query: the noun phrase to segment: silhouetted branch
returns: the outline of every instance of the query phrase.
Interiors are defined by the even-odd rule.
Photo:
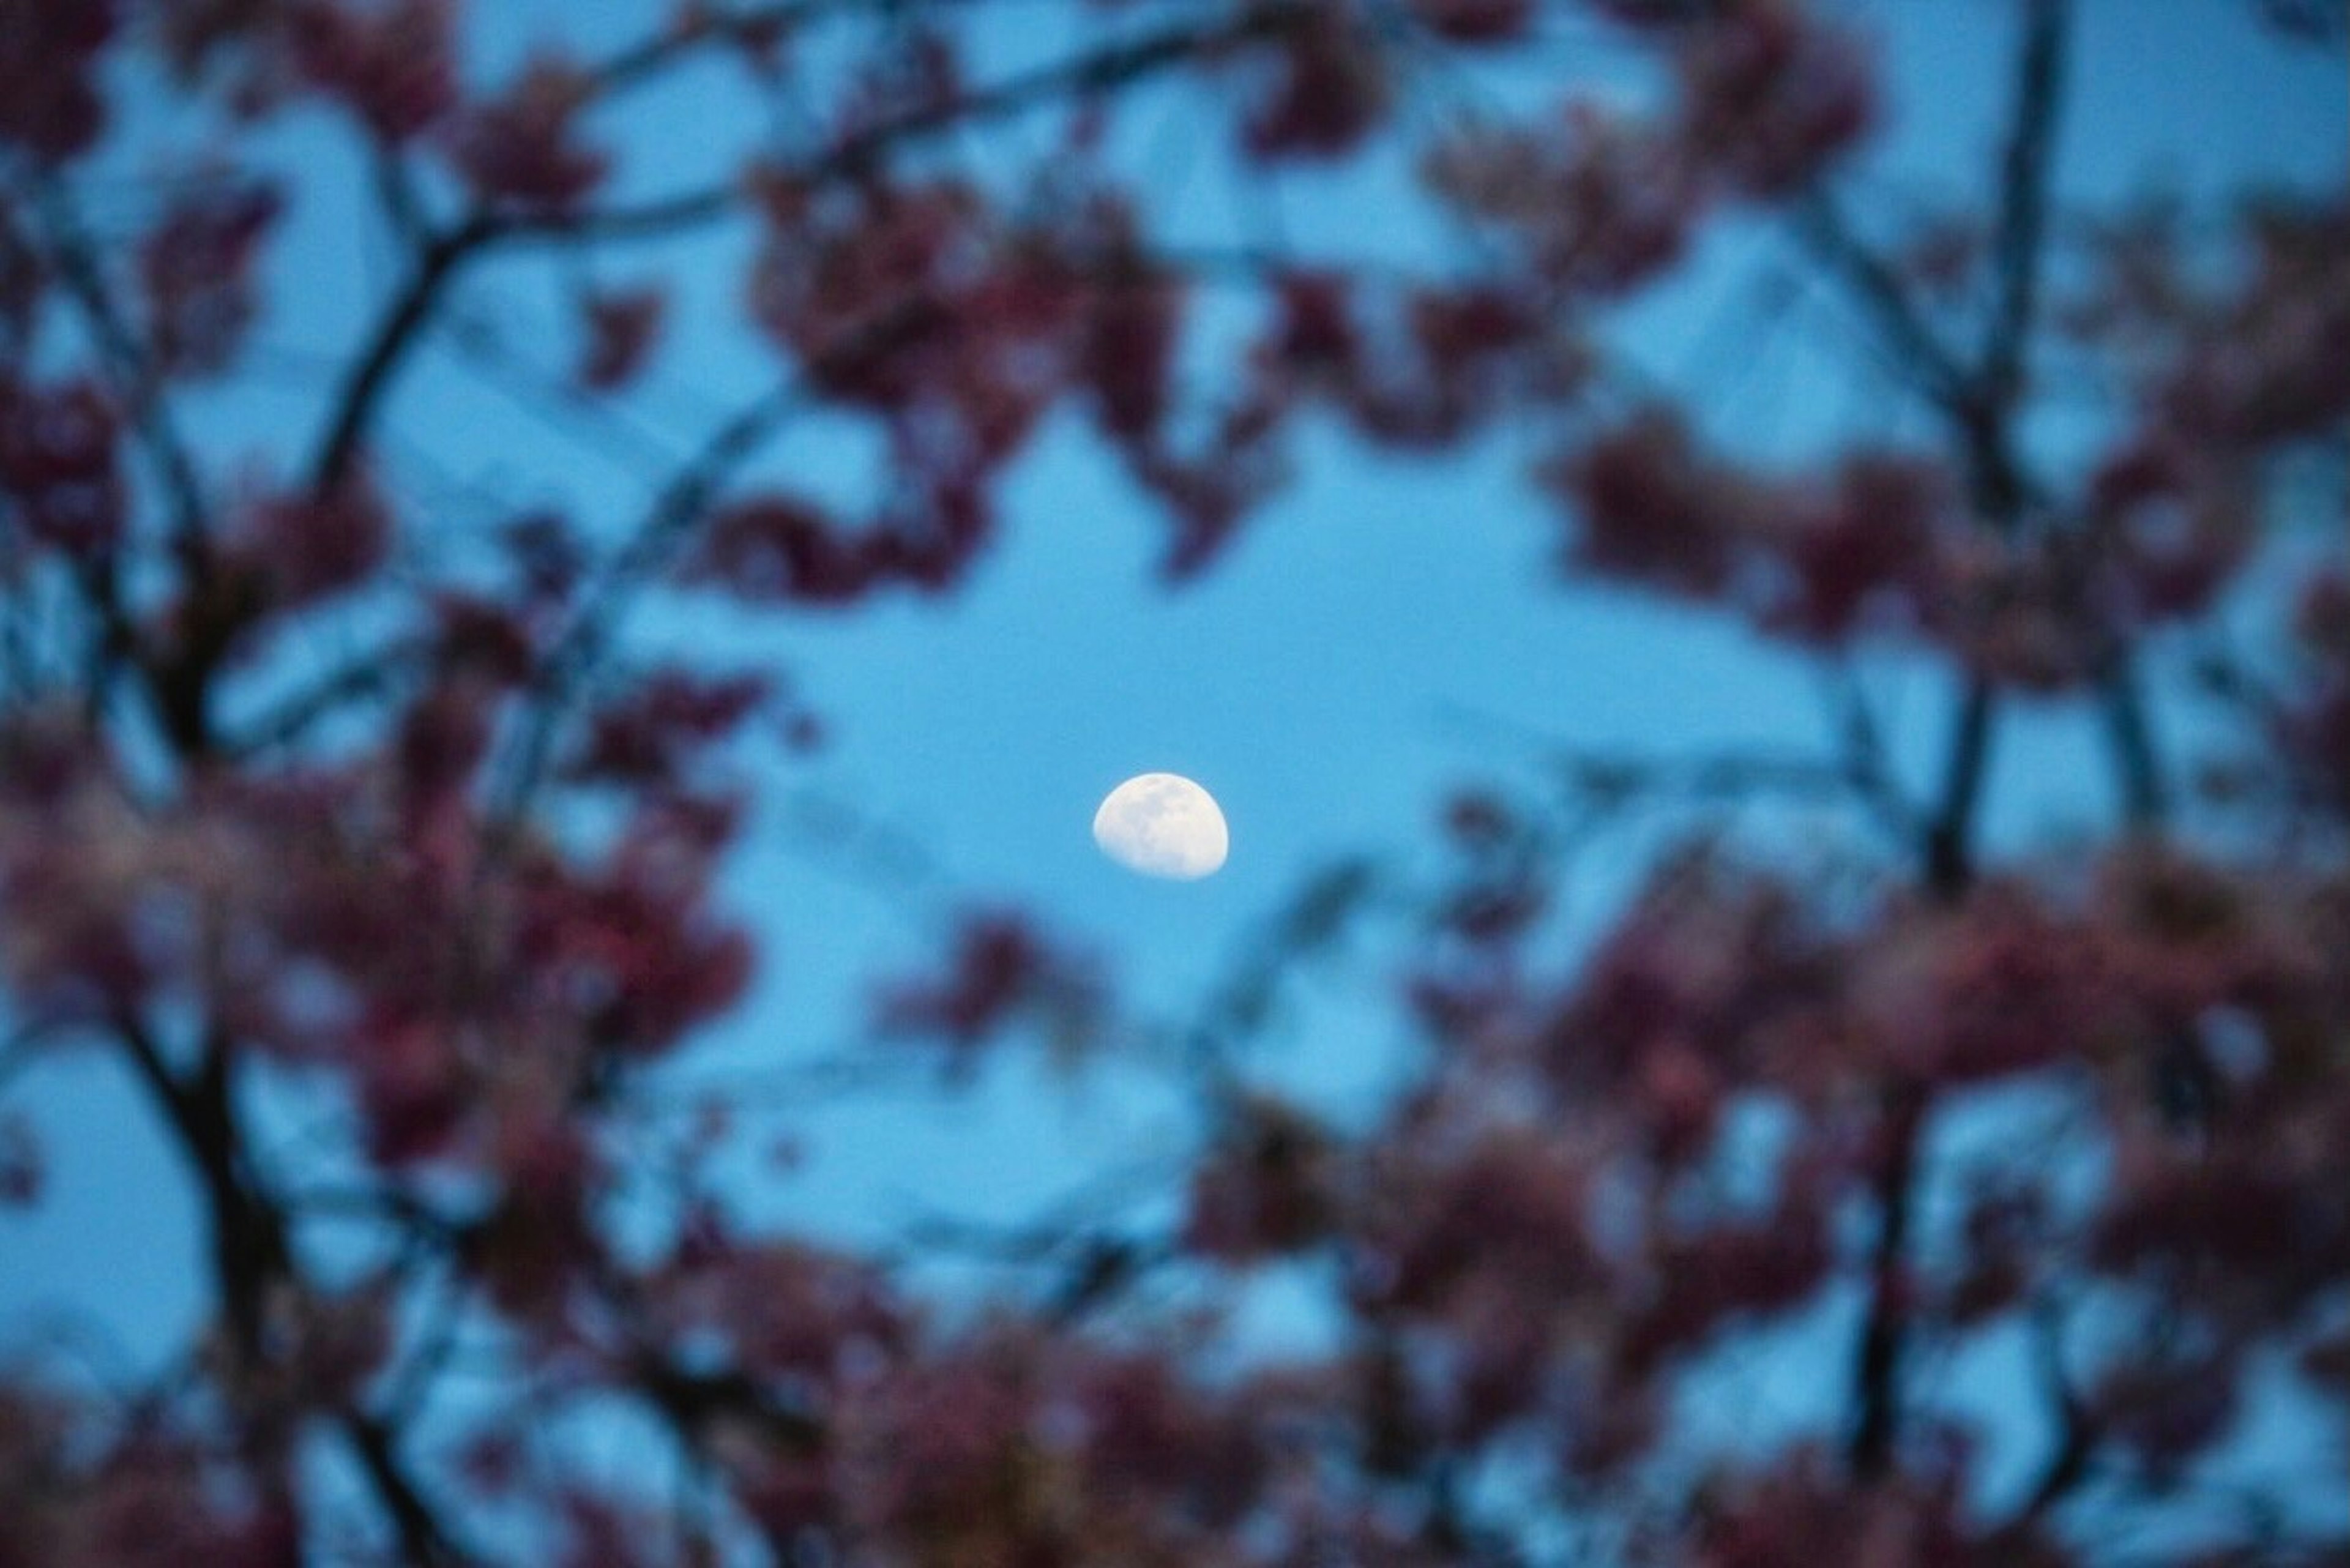
[[[1955,354],[1928,327],[1894,270],[1855,235],[1830,198],[1824,192],[1809,197],[1798,209],[1797,231],[1813,255],[1830,274],[1846,281],[1898,358],[1918,376],[1927,395],[1939,407],[1953,408],[1965,402],[1970,380]]]
[[[626,208],[559,210],[499,213],[479,211],[422,246],[405,288],[395,298],[346,377],[309,471],[312,490],[328,493],[345,475],[397,370],[412,349],[444,290],[471,258],[500,242],[658,237],[714,219],[742,203],[741,182],[729,182]],[[834,142],[806,167],[782,169],[784,176],[816,180],[849,172],[887,151],[941,132],[986,123],[1071,92],[1107,90],[1194,59],[1201,54],[1275,34],[1297,23],[1306,8],[1284,0],[1251,8],[1219,26],[1176,26],[1076,57],[881,122]]]
[[[384,693],[405,674],[421,668],[427,649],[421,641],[397,644],[363,654],[309,686],[276,704],[234,734],[219,741],[216,749],[221,756],[234,761],[299,741],[316,723],[348,704]]]
[[[1857,680],[1846,670],[1836,695],[1836,722],[1842,747],[1842,772],[1851,787],[1868,802],[1887,829],[1905,842],[1914,842],[1921,830],[1917,808],[1907,797],[1888,762],[1881,728]]]
[[[115,1032],[127,1058],[175,1132],[182,1152],[197,1168],[213,1235],[216,1283],[240,1359],[256,1365],[268,1354],[262,1334],[264,1307],[275,1287],[295,1279],[283,1211],[259,1184],[247,1159],[230,1093],[228,1042],[211,1031],[192,1068],[175,1074],[143,1023],[125,1013],[116,1020]],[[346,1407],[334,1413],[398,1532],[407,1560],[421,1564],[456,1564],[467,1562],[398,1457],[392,1428],[357,1409]]]
[[[708,437],[699,452],[664,486],[644,521],[606,568],[604,576],[544,659],[515,764],[498,795],[493,821],[511,826],[536,789],[568,698],[601,655],[635,586],[658,566],[679,536],[703,514],[717,488],[805,400],[801,380],[792,377],[750,401]]]
[[[852,172],[882,154],[941,133],[984,125],[1072,94],[1108,91],[1214,52],[1274,36],[1299,24],[1312,8],[1293,0],[1277,0],[1250,7],[1220,26],[1179,25],[1055,63],[920,108],[844,136],[801,166],[785,165],[776,171],[785,178],[815,182]],[[741,202],[741,183],[732,181],[629,206],[536,213],[506,219],[504,231],[520,237],[658,238],[718,217]]]
[[[780,3],[750,5],[730,9],[707,6],[691,27],[670,22],[646,39],[605,59],[588,72],[593,93],[599,99],[619,94],[652,78],[696,51],[766,31],[791,28],[824,16],[867,6],[870,0],[784,0]]]
[[[193,581],[202,579],[207,514],[196,470],[164,400],[160,371],[137,339],[114,300],[93,244],[63,183],[51,181],[41,189],[49,247],[70,296],[79,307],[111,370],[126,417],[161,474],[173,510],[175,545]]]
[[[1856,693],[1847,694],[1841,710],[1842,750],[1835,757],[1718,750],[1691,757],[1611,755],[1560,748],[1549,739],[1503,719],[1451,704],[1445,716],[1480,730],[1496,732],[1538,748],[1544,763],[1571,793],[1604,813],[1640,806],[1733,805],[1765,797],[1860,805],[1896,841],[1905,846],[1920,843],[1925,831],[1918,805],[1908,798],[1886,764],[1875,723]]]
[[[2031,0],[2020,64],[2017,103],[2002,169],[2002,202],[1996,234],[1997,301],[1982,357],[1981,385],[1988,401],[2009,407],[2020,391],[2023,354],[2029,342],[2044,250],[2047,200],[2067,27],[2068,0]]]
[[[1870,1262],[1869,1301],[1854,1371],[1854,1417],[1846,1445],[1846,1460],[1856,1477],[1866,1482],[1881,1479],[1890,1469],[1898,1431],[1901,1364],[1907,1338],[1908,1303],[1907,1249],[1915,1196],[1920,1143],[1929,1101],[1923,1085],[1898,1081],[1885,1091],[1880,1133],[1883,1143],[1875,1190],[1879,1212],[1878,1231]]]
[[[346,475],[371,422],[376,407],[462,263],[489,243],[499,232],[493,219],[479,213],[425,244],[418,254],[409,282],[393,302],[346,377],[332,404],[333,412],[309,468],[311,491],[321,493],[330,493]]]
[[[2116,649],[2102,683],[2102,699],[2107,738],[2118,781],[2126,819],[2135,827],[2145,828],[2158,825],[2168,810],[2168,791],[2136,670],[2136,660],[2126,648]]]
[[[36,1018],[18,1024],[0,1043],[0,1090],[4,1090],[11,1080],[32,1065],[38,1058],[45,1037],[63,1032],[63,1025],[55,1020]]]
[[[1980,676],[1971,679],[1963,693],[1948,747],[1939,806],[1922,841],[1926,884],[1940,899],[1950,900],[1961,896],[1972,878],[1971,833],[1985,778],[1995,703],[1991,681]]]
[[[454,1545],[447,1530],[426,1501],[399,1456],[392,1429],[358,1411],[342,1412],[338,1421],[379,1498],[382,1501],[399,1536],[403,1554],[410,1563],[433,1568],[469,1563],[473,1557]]]
[[[421,202],[411,171],[396,148],[381,145],[373,151],[371,167],[378,200],[395,234],[403,244],[421,245],[426,226]]]
[[[2024,1502],[2008,1527],[2014,1530],[2036,1521],[2086,1478],[2097,1442],[2096,1429],[2064,1370],[2062,1352],[2062,1324],[2052,1304],[2043,1303],[2033,1314],[2035,1359],[2041,1385],[2057,1428],[2057,1440]]]
[[[1965,452],[1970,491],[1986,524],[2005,535],[2018,529],[2029,490],[2013,458],[2009,421],[2039,269],[2066,8],[2064,0],[2036,0],[2018,62],[2019,88],[2002,169],[2000,234],[2001,295],[1979,378],[1960,377],[1956,400],[1945,404]],[[1854,1417],[1846,1457],[1856,1477],[1873,1480],[1888,1469],[1898,1437],[1902,1360],[1908,1308],[1902,1284],[1920,1139],[1929,1100],[1923,1085],[1898,1080],[1888,1087],[1882,1135],[1887,1143],[1876,1192],[1880,1219],[1871,1265],[1871,1297],[1854,1376]],[[1970,676],[1953,722],[1937,806],[1921,846],[1927,888],[1940,902],[1963,897],[1973,877],[1972,833],[1988,766],[1996,695],[1987,676]],[[1898,293],[1880,292],[1866,268],[1861,275],[1891,332],[1905,334],[1914,320]]]

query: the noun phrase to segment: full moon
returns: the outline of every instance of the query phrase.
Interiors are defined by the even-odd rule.
[[[1224,865],[1230,845],[1226,823],[1215,801],[1202,786],[1177,774],[1151,772],[1128,780],[1107,794],[1094,817],[1093,836],[1104,853],[1128,868],[1148,876],[1181,880],[1202,878]]]

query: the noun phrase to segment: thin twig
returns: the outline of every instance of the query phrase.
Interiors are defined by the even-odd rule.
[[[340,1413],[339,1423],[377,1494],[384,1503],[398,1533],[405,1558],[412,1563],[440,1568],[473,1562],[471,1554],[455,1546],[445,1525],[425,1501],[420,1488],[399,1456],[392,1428],[354,1409]]]
[[[658,568],[682,534],[702,516],[719,486],[805,400],[800,381],[794,377],[754,399],[712,434],[696,455],[663,488],[645,519],[605,570],[602,581],[586,596],[582,607],[543,659],[532,709],[491,816],[506,829],[519,818],[543,774],[555,732],[569,699],[602,655],[638,585]]]
[[[1994,249],[1998,282],[1997,301],[1983,349],[1980,383],[1989,402],[2008,408],[2021,393],[2023,355],[2030,339],[2044,252],[2043,241],[2067,26],[2067,0],[2032,0],[2020,66],[2020,79],[2013,127],[2005,147],[2002,173],[2002,201]]]
[[[494,221],[479,213],[421,246],[408,283],[394,301],[348,373],[332,404],[333,412],[309,468],[309,487],[316,493],[329,493],[344,480],[366,436],[377,406],[426,324],[443,290],[465,260],[487,244],[498,232]]]
[[[741,205],[742,185],[730,181],[630,207],[500,213],[480,209],[421,248],[408,283],[395,298],[347,376],[308,471],[313,492],[328,493],[346,475],[397,372],[413,349],[442,296],[472,259],[500,244],[664,236],[715,219]],[[1192,60],[1201,55],[1275,34],[1296,25],[1308,8],[1295,0],[1280,0],[1251,8],[1221,26],[1172,27],[1075,57],[878,123],[834,142],[805,165],[778,171],[785,178],[816,182],[853,172],[884,153],[936,135],[998,119],[1068,93],[1106,90]]]
[[[2096,1427],[2068,1378],[2063,1364],[2063,1321],[2052,1302],[2042,1302],[2033,1312],[2035,1357],[2041,1384],[2052,1410],[2059,1437],[2023,1504],[2007,1528],[2018,1530],[2030,1527],[2086,1478],[2096,1444]]]
[[[2134,828],[2144,830],[2158,826],[2168,813],[2169,794],[2131,650],[2125,646],[2114,649],[2103,679],[2101,698],[2107,737],[2120,791],[2125,819]]]
[[[42,203],[52,250],[69,293],[79,306],[110,368],[126,415],[161,476],[173,508],[175,545],[193,576],[200,576],[204,562],[207,514],[197,472],[163,395],[161,370],[140,343],[112,296],[92,243],[71,196],[62,182],[52,181],[42,187]]]
[[[316,723],[348,705],[385,692],[404,674],[421,668],[430,645],[421,639],[400,642],[363,654],[274,706],[216,744],[219,755],[235,762],[295,742],[304,737]]]
[[[957,131],[1012,117],[1028,109],[1074,94],[1107,91],[1218,51],[1263,39],[1296,26],[1313,8],[1296,0],[1274,0],[1250,7],[1220,26],[1179,25],[1050,64],[993,85],[926,105],[843,136],[800,167],[785,165],[776,171],[785,179],[812,182],[855,172],[882,154],[945,132]],[[716,218],[736,204],[743,194],[739,182],[730,181],[626,207],[552,210],[514,216],[504,222],[503,232],[518,238],[659,238]]]
[[[1895,271],[1855,235],[1831,200],[1825,192],[1813,195],[1797,209],[1797,232],[1814,259],[1853,288],[1869,318],[1874,321],[1898,361],[1918,377],[1930,402],[1947,409],[1965,402],[1970,380],[1958,358],[1925,323]]]

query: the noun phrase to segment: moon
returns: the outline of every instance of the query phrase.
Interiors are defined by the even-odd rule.
[[[1204,788],[1188,778],[1167,773],[1147,773],[1121,783],[1104,799],[1094,818],[1092,835],[1108,857],[1142,875],[1178,880],[1195,880],[1212,874],[1224,864],[1229,847],[1228,826],[1216,802]]]

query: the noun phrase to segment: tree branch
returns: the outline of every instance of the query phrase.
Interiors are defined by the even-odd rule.
[[[1268,0],[1218,26],[1178,25],[1047,65],[848,133],[801,165],[779,171],[786,180],[816,181],[853,173],[882,154],[948,131],[988,124],[1066,96],[1119,88],[1208,54],[1274,36],[1299,24],[1312,8],[1297,0]],[[737,204],[743,193],[739,182],[730,182],[627,207],[535,213],[504,219],[502,231],[519,238],[647,238],[666,235],[715,218]]]
[[[1921,1134],[1929,1100],[1923,1085],[1899,1080],[1885,1091],[1881,1136],[1886,1140],[1875,1190],[1880,1212],[1878,1233],[1870,1265],[1870,1300],[1854,1370],[1855,1416],[1846,1444],[1846,1461],[1855,1477],[1865,1483],[1883,1479],[1890,1468],[1898,1430],[1900,1372],[1907,1334],[1907,1255]]]
[[[2066,0],[2032,0],[2032,12],[2018,61],[2018,90],[2002,166],[1999,234],[2000,295],[1979,371],[1958,378],[1955,397],[1943,402],[1966,456],[1970,492],[1986,525],[2006,535],[2021,527],[2029,490],[2013,453],[2011,429],[2043,246],[2046,197],[2062,72]],[[1854,1421],[1846,1456],[1856,1478],[1872,1481],[1888,1471],[1898,1435],[1901,1366],[1907,1333],[1906,1254],[1921,1136],[1930,1100],[1926,1085],[1898,1078],[1887,1089],[1883,1135],[1888,1142],[1876,1192],[1881,1220],[1871,1265],[1871,1297],[1854,1373]],[[1989,679],[1970,676],[1954,719],[1939,805],[1921,845],[1925,882],[1934,898],[1949,904],[1963,897],[1973,877],[1972,832],[1987,769],[1996,696]],[[1935,348],[1887,275],[1864,267],[1856,275],[1898,343],[1908,341],[1913,357],[1929,356]],[[1926,357],[1919,361],[1936,378],[1947,374],[1941,360]]]
[[[2115,649],[2102,683],[2102,699],[2107,738],[2119,785],[2125,819],[2135,829],[2157,827],[2168,812],[2169,794],[2136,670],[2136,661],[2126,646]]]
[[[2096,1444],[2096,1428],[2072,1386],[2063,1366],[2061,1322],[2054,1306],[2044,1303],[2033,1314],[2036,1355],[2041,1384],[2054,1412],[2059,1437],[2023,1504],[2005,1529],[2017,1532],[2031,1526],[2086,1478]]]
[[[177,1135],[183,1153],[196,1168],[211,1221],[215,1281],[237,1358],[245,1366],[262,1366],[271,1351],[265,1336],[265,1309],[273,1289],[296,1278],[283,1211],[256,1179],[246,1158],[230,1093],[228,1041],[216,1030],[209,1031],[194,1068],[183,1074],[172,1071],[153,1037],[138,1019],[125,1012],[115,1019],[115,1033],[130,1062]],[[467,1561],[398,1459],[391,1429],[353,1407],[333,1412],[393,1523],[411,1563],[454,1565]]]
[[[1995,246],[1999,291],[1981,359],[1981,385],[1987,400],[2005,409],[2021,393],[2023,354],[2030,338],[2042,263],[2054,143],[2067,31],[2069,0],[2031,0],[2020,62],[2017,102],[2002,168],[2002,202]]]
[[[393,1522],[407,1560],[411,1563],[450,1568],[471,1561],[471,1555],[457,1547],[399,1458],[393,1435],[390,1428],[353,1409],[342,1412],[338,1421]]]
[[[392,687],[402,674],[419,668],[431,649],[422,639],[398,642],[362,655],[265,711],[234,734],[222,739],[216,749],[224,760],[237,761],[299,740],[314,724],[348,703],[372,697]]]
[[[707,47],[768,29],[787,29],[832,12],[847,10],[868,4],[868,0],[785,0],[781,3],[753,5],[729,11],[710,10],[700,22],[689,27],[671,23],[638,44],[611,56],[588,72],[593,92],[599,99],[618,95],[647,80],[690,54]]]
[[[346,376],[309,470],[311,490],[328,493],[345,476],[396,373],[415,345],[439,298],[467,261],[501,242],[659,237],[717,218],[741,202],[740,182],[730,182],[627,208],[497,213],[480,211],[422,246],[414,271]],[[1273,35],[1297,24],[1309,8],[1295,0],[1271,0],[1220,26],[1172,27],[1076,57],[867,128],[833,144],[803,167],[783,171],[789,179],[819,180],[852,172],[886,151],[947,131],[999,119],[1060,95],[1119,87],[1210,52]]]
[[[290,1255],[280,1214],[246,1168],[230,1101],[225,1043],[215,1034],[207,1039],[195,1066],[183,1074],[172,1073],[145,1024],[126,1012],[115,1019],[115,1031],[130,1062],[170,1121],[208,1199],[214,1281],[240,1358],[256,1364],[264,1355],[264,1299],[271,1282],[290,1272]]]
[[[47,182],[41,192],[50,245],[61,275],[108,362],[127,417],[161,475],[173,508],[174,543],[192,580],[199,580],[207,565],[204,548],[208,522],[200,480],[161,392],[161,377],[117,306],[79,213],[62,182]]]
[[[701,450],[663,488],[641,524],[607,567],[603,577],[545,658],[534,694],[536,699],[514,754],[516,761],[498,794],[491,815],[494,825],[507,829],[519,818],[545,768],[550,745],[570,695],[600,657],[635,586],[658,566],[679,536],[702,516],[717,487],[802,401],[805,390],[795,377],[754,399],[712,432]]]
[[[1927,887],[1939,901],[1953,901],[1961,897],[1973,878],[1971,836],[1987,769],[1995,701],[1992,687],[1985,677],[1972,677],[1962,695],[1946,755],[1944,777],[1939,806],[1922,839],[1923,868]]]
[[[1884,827],[1903,842],[1914,842],[1921,830],[1918,812],[1888,764],[1881,726],[1855,672],[1847,666],[1842,672],[1835,696],[1837,729],[1842,747],[1842,770],[1851,787],[1869,804]]]
[[[414,271],[345,378],[333,403],[333,412],[309,468],[309,489],[321,494],[332,492],[345,478],[372,421],[377,406],[462,263],[488,244],[499,233],[494,222],[479,213],[426,244],[419,253]]]
[[[1898,361],[1918,377],[1929,399],[1944,410],[1960,407],[1967,400],[1970,379],[1958,358],[1924,322],[1893,269],[1856,237],[1825,192],[1813,195],[1797,210],[1797,232],[1817,262],[1853,288],[1866,315],[1874,321]]]

